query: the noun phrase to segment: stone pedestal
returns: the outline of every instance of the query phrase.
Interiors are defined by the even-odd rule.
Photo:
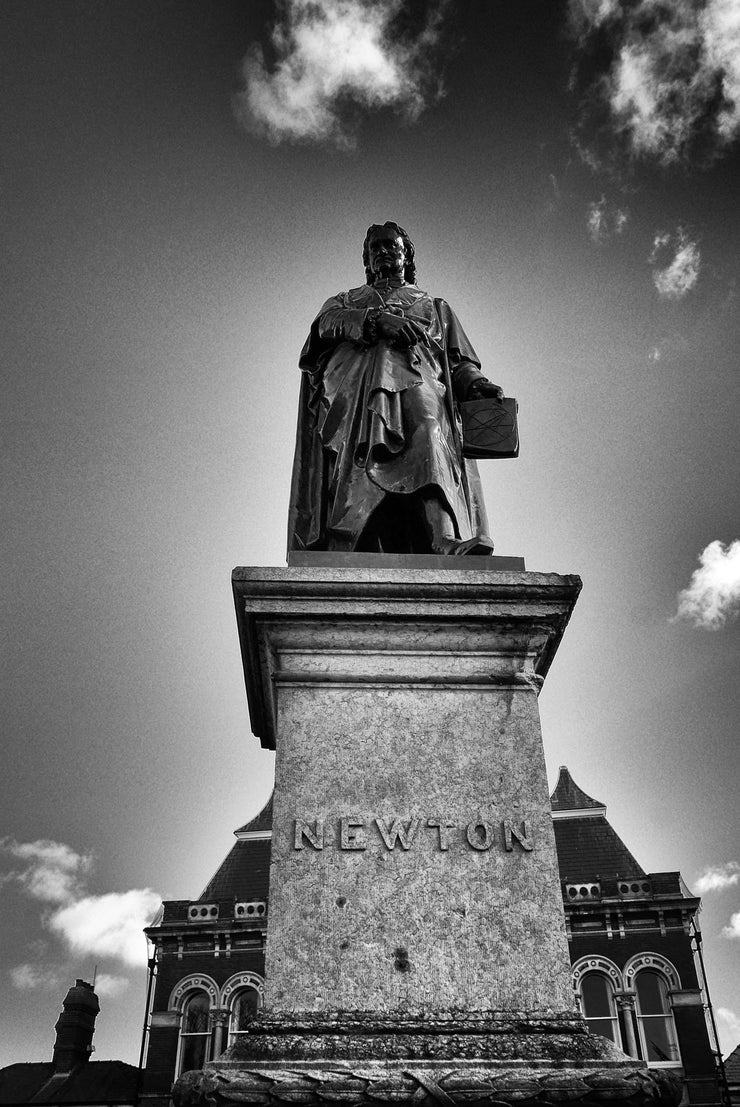
[[[179,1079],[176,1103],[531,1103],[674,1100],[670,1078],[656,1077],[590,1033],[575,1010],[536,697],[581,589],[579,578],[513,570],[485,557],[456,568],[426,568],[421,558],[390,568],[325,566],[234,570],[234,586],[253,731],[277,752],[266,969],[266,1006],[241,1044],[201,1073]]]

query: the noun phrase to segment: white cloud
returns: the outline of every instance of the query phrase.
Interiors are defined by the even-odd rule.
[[[149,888],[93,895],[88,892],[86,881],[92,867],[92,855],[78,853],[66,844],[43,839],[28,843],[20,843],[8,837],[0,841],[0,851],[17,863],[13,869],[2,876],[3,882],[14,881],[30,896],[44,903],[47,908],[41,920],[45,927],[63,939],[69,950],[77,956],[112,958],[127,965],[138,966],[145,964],[147,956],[146,940],[143,931],[160,905],[161,898]],[[54,970],[31,964],[18,966],[11,974],[15,988],[26,989],[60,981],[59,974]],[[103,973],[98,976],[107,995],[117,994],[125,986],[122,978]]]
[[[698,627],[713,630],[720,629],[728,620],[736,617],[740,611],[740,538],[727,546],[718,540],[711,542],[699,556],[700,567],[694,571],[688,587],[679,593],[677,614],[673,619],[688,618]]]
[[[726,937],[732,939],[740,939],[740,911],[732,913],[729,925],[723,927],[722,933]]]
[[[49,968],[35,964],[23,963],[10,970],[10,976],[13,986],[20,991],[27,991],[42,988],[54,990],[61,986],[64,978],[62,973],[54,968]]]
[[[100,997],[106,997],[113,998],[119,995],[129,987],[130,981],[124,977],[106,973],[98,973],[96,977],[94,986],[96,994]]]
[[[150,889],[136,889],[121,893],[111,893],[84,897],[54,912],[48,922],[49,927],[63,938],[74,953],[90,956],[112,957],[132,966],[145,965],[147,958],[146,942],[143,930],[160,904],[160,897]]]
[[[587,225],[590,237],[594,243],[601,244],[614,235],[619,235],[623,233],[629,220],[629,212],[609,203],[603,194],[600,200],[589,204],[587,210]]]
[[[730,1009],[723,1007],[716,1008],[716,1015],[718,1026],[718,1035],[720,1039],[721,1049],[724,1054],[728,1054],[734,1049],[740,1040],[740,1018]]]
[[[74,978],[74,973],[58,968],[36,963],[23,963],[11,969],[9,974],[13,987],[22,992],[41,989],[57,993]],[[94,985],[96,994],[100,997],[115,998],[129,987],[130,983],[129,979],[123,976],[103,972],[97,974]]]
[[[656,234],[649,261],[654,264],[665,251],[673,255],[667,263],[653,269],[652,276],[653,282],[660,296],[667,299],[681,300],[697,283],[701,269],[701,255],[697,243],[689,238],[684,228],[679,227],[675,235]]]
[[[354,145],[353,129],[346,112],[347,105],[369,109],[391,107],[410,120],[416,120],[430,100],[440,97],[441,89],[434,65],[446,0],[427,0],[424,22],[411,37],[399,35],[396,21],[405,8],[402,0],[283,0],[280,16],[270,36],[276,61],[269,67],[261,46],[254,44],[243,62],[244,89],[235,99],[235,115],[244,126],[266,136],[272,141],[330,141],[345,149]]]
[[[699,15],[708,62],[717,71],[722,73],[722,88],[724,99],[717,115],[717,128],[722,141],[731,142],[740,133],[740,4],[735,0],[711,0]]]
[[[23,885],[30,895],[46,903],[65,903],[78,891],[92,864],[92,855],[77,853],[65,844],[43,839],[28,843],[21,843],[9,838],[2,838],[0,842],[0,849],[15,859],[24,863],[23,867],[5,875],[4,879],[16,879]]]
[[[704,895],[709,892],[718,891],[736,885],[740,882],[740,864],[734,861],[721,865],[707,867],[694,883],[694,889],[698,895]]]
[[[652,158],[667,166],[699,150],[703,156],[718,154],[740,135],[740,6],[737,0],[673,0],[669,4],[640,0],[628,5],[609,0],[570,0],[570,24],[582,50],[579,64],[594,67],[585,80],[589,90],[585,102],[604,106],[610,115],[613,138],[624,138],[631,153]],[[610,44],[608,69],[593,61],[597,54],[605,57],[604,39]],[[603,45],[601,51],[589,52],[597,36]]]

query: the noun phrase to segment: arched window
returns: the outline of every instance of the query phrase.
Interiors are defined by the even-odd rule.
[[[600,971],[591,971],[583,974],[579,983],[582,1012],[591,1031],[610,1040],[621,1048],[622,1044],[613,981]]]
[[[668,998],[668,986],[665,978],[661,973],[648,969],[640,969],[635,975],[636,1009],[638,1026],[643,1058],[650,1064],[675,1064],[680,1062],[674,1021]]]
[[[240,1035],[245,1033],[249,1022],[263,1004],[264,994],[264,980],[259,974],[247,971],[233,975],[222,987],[222,1004],[228,1011],[228,1046],[234,1045]]]
[[[244,987],[235,991],[230,1004],[228,1038],[229,1046],[233,1045],[247,1029],[250,1021],[255,1015],[261,1004],[261,996],[254,987]]]
[[[208,993],[204,990],[197,989],[189,992],[183,1002],[181,1012],[179,1052],[177,1070],[178,1074],[193,1069],[201,1069],[211,1054],[210,999]]]

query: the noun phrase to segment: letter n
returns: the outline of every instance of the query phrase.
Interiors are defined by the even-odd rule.
[[[294,841],[294,848],[301,851],[304,847],[304,837],[315,850],[323,850],[324,825],[323,820],[316,820],[313,831],[309,824],[300,820],[295,820]]]
[[[504,820],[502,826],[504,837],[505,849],[510,852],[514,849],[513,843],[515,839],[523,850],[528,852],[533,850],[534,846],[534,842],[529,825],[526,821],[522,821],[521,826],[521,830],[517,830],[515,826],[510,821]]]

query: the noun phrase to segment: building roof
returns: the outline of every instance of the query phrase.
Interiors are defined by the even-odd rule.
[[[90,1061],[77,1066],[71,1072],[55,1075],[53,1062],[19,1063],[0,1069],[0,1104],[22,1104],[27,1103],[112,1105],[117,1104],[126,1105],[134,1103],[138,1068],[120,1061]]]
[[[551,807],[553,812],[598,811],[606,812],[606,805],[599,801],[594,799],[582,790],[573,780],[566,765],[560,766],[557,784],[551,796]]]
[[[728,1083],[733,1084],[740,1084],[740,1043],[725,1060],[724,1063],[725,1073]]]
[[[561,880],[567,882],[589,881],[642,878],[647,875],[606,819],[606,807],[583,791],[573,780],[566,766],[561,766],[557,785],[551,797],[553,811],[555,836]]]
[[[643,878],[646,874],[603,815],[593,819],[567,819],[554,821],[554,828],[561,880],[569,882],[592,881],[608,878],[614,879],[618,876],[623,879]]]
[[[258,901],[267,900],[269,881],[270,851],[271,843],[268,839],[243,839],[236,842],[199,897],[199,901]]]
[[[273,793],[258,814],[234,832],[237,840],[200,895],[199,901],[266,901],[268,894],[271,838],[273,815]]]

